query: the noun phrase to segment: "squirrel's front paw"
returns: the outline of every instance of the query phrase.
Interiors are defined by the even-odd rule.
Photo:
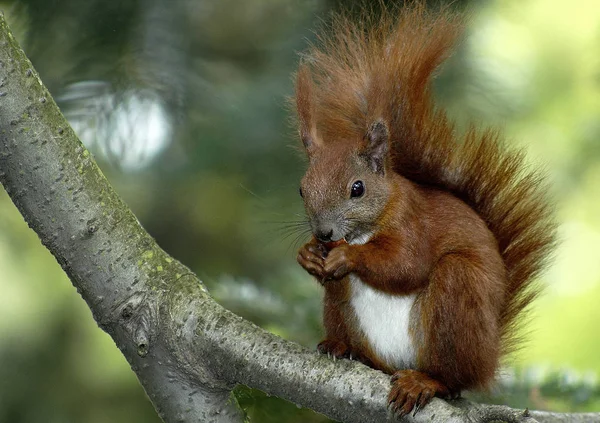
[[[352,254],[352,247],[347,244],[342,244],[332,249],[324,260],[323,270],[326,279],[333,279],[338,280],[344,277],[354,270],[354,262]]]
[[[310,274],[316,277],[321,283],[325,279],[324,264],[324,259],[328,253],[321,244],[311,241],[300,248],[297,258],[298,263]]]

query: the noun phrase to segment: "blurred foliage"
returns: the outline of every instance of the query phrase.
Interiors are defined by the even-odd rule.
[[[549,369],[534,366],[528,368],[505,370],[499,379],[499,383],[490,394],[473,393],[468,396],[474,400],[488,403],[501,404],[509,404],[514,407],[565,412],[588,411],[597,411],[600,407],[600,386],[597,382],[596,375],[592,372],[582,375],[572,370],[566,369]]]
[[[161,246],[199,273],[219,303],[273,332],[312,348],[320,338],[320,289],[295,263],[295,250],[307,236],[302,231],[303,211],[297,188],[304,166],[302,156],[289,147],[296,144],[287,99],[292,93],[291,77],[301,51],[329,11],[361,2],[336,0],[125,0],[5,0],[0,3],[15,34],[83,141],[88,145],[112,183]],[[492,396],[475,398],[522,407],[568,411],[600,409],[600,394],[595,375],[600,372],[600,339],[598,332],[600,289],[600,190],[600,7],[597,0],[575,0],[570,3],[545,0],[497,0],[484,2],[455,1],[453,7],[470,8],[473,18],[465,41],[441,71],[435,85],[437,98],[463,129],[471,122],[503,126],[510,142],[526,148],[533,163],[546,165],[558,206],[562,243],[553,266],[543,279],[548,291],[534,308],[525,348],[511,359]],[[159,421],[127,364],[106,334],[98,330],[89,312],[48,252],[43,248],[2,191],[0,205],[0,361],[0,422],[68,422]],[[237,387],[235,396],[254,422],[325,422],[325,417],[245,387]],[[397,1],[372,1],[372,8]],[[432,7],[445,2],[431,0]]]

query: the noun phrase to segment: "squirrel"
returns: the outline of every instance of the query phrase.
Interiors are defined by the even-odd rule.
[[[556,228],[542,173],[527,166],[523,152],[506,146],[498,130],[470,128],[461,136],[443,111],[433,106],[431,79],[463,34],[466,17],[450,10],[430,11],[421,1],[392,13],[389,9],[376,19],[369,11],[359,20],[336,14],[330,28],[302,55],[295,78],[295,104],[301,141],[308,158],[308,167],[299,187],[313,238],[298,251],[298,263],[324,285],[324,338],[317,350],[332,356],[357,359],[392,376],[388,404],[399,415],[416,412],[434,397],[453,398],[468,389],[487,389],[493,381],[502,358],[515,350],[519,343],[518,328],[525,310],[541,290],[536,281],[554,246]]]

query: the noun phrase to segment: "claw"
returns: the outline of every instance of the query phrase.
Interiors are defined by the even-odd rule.
[[[413,412],[413,416],[414,418],[419,410],[420,412],[420,405],[416,404],[418,405],[415,405]]]
[[[421,406],[420,402],[423,392],[420,392],[417,397],[414,403],[413,410],[413,417],[416,416],[416,415],[419,410]]]
[[[427,390],[422,393],[422,394],[417,404],[417,407],[419,410],[427,404],[431,399],[434,395],[435,394],[431,390]]]

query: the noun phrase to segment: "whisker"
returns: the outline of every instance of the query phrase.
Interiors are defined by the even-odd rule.
[[[240,182],[239,186],[248,193],[263,203],[263,206],[266,202],[265,199],[260,197],[260,196],[255,193],[241,183]]]
[[[283,235],[290,233],[292,233],[305,230],[310,230],[310,226],[308,225],[295,225],[291,226],[280,226],[275,228],[271,228],[271,232]]]
[[[305,234],[309,233],[307,231],[295,232],[297,231],[288,233],[281,238],[281,241],[284,241],[295,235],[297,236],[293,239],[295,240],[299,238]],[[297,241],[293,241],[295,242]]]
[[[299,249],[301,245],[303,238],[307,238],[311,233],[311,231],[310,230],[306,230],[298,234],[298,235],[293,241],[288,248],[288,252],[289,252],[289,248]]]

